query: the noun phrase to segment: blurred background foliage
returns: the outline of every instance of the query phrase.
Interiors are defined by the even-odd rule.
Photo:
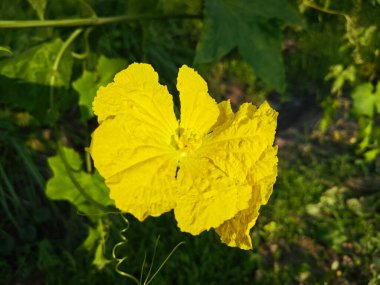
[[[287,0],[198,0],[190,1],[168,0],[2,0],[0,4],[0,280],[6,284],[133,284],[131,280],[117,273],[114,265],[121,260],[119,270],[135,275],[143,284],[152,265],[151,275],[179,242],[184,241],[151,284],[380,284],[380,0]],[[171,213],[140,223],[128,214],[129,230],[124,219],[115,209],[102,179],[93,167],[86,149],[97,123],[91,109],[91,103],[98,88],[112,81],[113,75],[135,61],[151,63],[173,95],[178,109],[178,95],[175,89],[177,70],[183,64],[194,66],[207,80],[215,100],[230,99],[235,109],[243,102],[260,103],[267,99],[280,113],[277,140],[279,147],[279,174],[273,195],[252,232],[255,248],[251,251],[243,251],[223,246],[212,231],[195,237],[178,231]],[[111,250],[120,242],[114,255]]]

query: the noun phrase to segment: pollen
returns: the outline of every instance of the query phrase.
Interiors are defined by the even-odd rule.
[[[183,157],[189,156],[187,155],[193,153],[198,149],[199,149],[202,144],[202,139],[200,135],[189,129],[182,129],[182,127],[179,131],[179,136],[176,143],[177,144],[177,148],[180,152],[180,156]]]

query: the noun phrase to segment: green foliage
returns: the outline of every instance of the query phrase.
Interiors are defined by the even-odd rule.
[[[325,79],[327,80],[334,79],[331,90],[332,93],[339,93],[343,88],[346,82],[353,83],[355,82],[356,76],[356,69],[351,65],[345,69],[344,69],[342,65],[335,65],[330,67],[329,73],[326,75]]]
[[[72,70],[73,60],[69,53],[66,53],[64,58],[57,71],[53,75],[53,69],[52,71],[53,64],[63,44],[62,40],[56,39],[50,42],[44,43],[34,47],[11,58],[0,61],[0,74],[10,78],[16,78],[25,82],[49,85],[52,77],[55,76],[55,81],[54,86],[60,87],[69,85]]]
[[[47,0],[28,0],[28,1],[33,8],[36,12],[40,20],[44,20],[44,13],[46,8]]]
[[[12,54],[11,50],[7,47],[0,46],[0,51],[3,52],[7,53]]]
[[[354,89],[352,93],[353,103],[353,108],[356,115],[361,116],[365,115],[366,116],[373,117],[375,113],[380,114],[380,81],[375,88],[371,83],[364,83],[358,86]]]
[[[68,51],[64,53],[57,70],[52,69],[57,57],[63,46],[62,40],[58,38],[54,40],[34,46],[27,50],[18,54],[15,51],[11,57],[5,59],[0,62],[0,102],[6,103],[17,108],[21,108],[28,111],[40,121],[44,122],[52,120],[49,110],[52,100],[53,92],[67,95],[54,100],[63,108],[69,102],[72,97],[67,94],[67,88],[70,83],[73,64],[73,59]],[[28,90],[28,100],[25,100],[25,90]]]
[[[98,209],[95,207],[100,205],[104,207],[111,205],[113,205],[113,201],[109,198],[108,190],[103,181],[100,175],[96,172],[93,174],[86,173],[82,168],[82,161],[79,155],[74,150],[64,147],[60,148],[57,156],[49,158],[48,161],[49,165],[53,172],[54,176],[53,178],[49,180],[46,186],[46,195],[53,200],[66,200],[70,202],[81,212],[90,215],[95,215],[99,214]]]
[[[375,113],[376,90],[372,91],[372,86],[378,85],[380,70],[380,39],[378,31],[380,26],[378,14],[378,4],[374,1],[333,2],[329,1],[305,1],[303,3],[304,14],[308,21],[308,35],[300,35],[301,40],[304,37],[311,40],[303,43],[302,49],[308,48],[309,53],[304,56],[319,57],[320,64],[314,63],[308,66],[305,73],[305,78],[317,75],[316,79],[323,77],[327,80],[331,80],[331,87],[330,92],[325,89],[325,85],[317,81],[313,87],[323,109],[324,113],[320,126],[323,131],[333,128],[338,116],[344,112],[348,113],[345,103],[347,97],[352,103],[350,113],[358,122],[359,129],[357,133],[357,146],[358,152],[363,154],[368,161],[376,160],[375,153],[379,153],[378,146],[378,119]],[[323,32],[324,39],[315,37]],[[305,58],[301,63],[311,62]],[[289,73],[298,74],[294,69]],[[371,155],[366,155],[369,150]],[[319,74],[314,74],[316,70]],[[288,75],[292,79],[292,74]]]
[[[96,91],[102,86],[105,86],[112,81],[115,74],[123,69],[127,67],[127,61],[124,59],[109,59],[104,56],[100,56],[95,72],[92,72],[85,70],[82,75],[82,76],[72,83],[73,87],[79,94],[79,105],[81,108],[81,120],[88,120],[94,116],[92,109],[92,102],[96,95]]]
[[[205,2],[205,18],[204,29],[197,47],[197,53],[195,59],[196,63],[212,62],[221,58],[230,52],[236,46],[243,57],[253,68],[259,77],[279,92],[284,92],[285,88],[285,75],[281,52],[281,39],[280,26],[274,19],[285,21],[297,25],[302,25],[302,20],[290,6],[286,1],[257,1],[253,2],[247,1],[226,1],[209,0]]]
[[[88,234],[86,239],[81,246],[89,252],[94,252],[94,257],[92,263],[96,267],[101,270],[108,264],[113,260],[107,259],[104,255],[104,251],[106,239],[107,232],[103,225],[102,219],[99,219],[96,228],[90,227],[88,229]]]
[[[379,206],[378,182],[380,145],[380,34],[379,1],[302,1],[298,14],[296,1],[200,0],[193,1],[137,0],[122,1],[74,0],[57,1],[37,0],[0,0],[0,28],[7,19],[23,25],[23,20],[52,21],[52,27],[38,28],[0,29],[0,228],[0,280],[10,284],[125,284],[126,279],[115,272],[115,259],[112,254],[115,244],[122,243],[117,252],[118,260],[123,259],[120,270],[137,276],[159,267],[168,252],[183,240],[187,242],[172,257],[152,283],[159,284],[347,284],[358,282],[377,284],[380,278],[379,239]],[[92,168],[89,154],[83,151],[89,144],[91,133],[96,126],[91,104],[98,88],[111,82],[116,73],[134,61],[151,63],[174,96],[177,111],[179,104],[175,89],[177,70],[183,64],[197,64],[197,69],[204,74],[216,99],[229,97],[236,108],[244,101],[260,102],[266,99],[280,109],[279,145],[285,137],[284,127],[300,128],[304,117],[292,119],[286,113],[287,104],[300,106],[292,115],[309,108],[323,107],[324,115],[319,125],[328,134],[319,138],[323,145],[309,139],[308,134],[295,140],[296,147],[281,146],[278,181],[269,204],[265,206],[253,232],[254,250],[249,252],[232,249],[222,245],[214,231],[195,237],[178,231],[171,212],[159,218],[150,218],[142,223],[129,216],[130,228],[122,239],[119,234],[125,230],[125,221],[117,215],[108,214],[115,209],[102,178]],[[357,140],[356,149],[340,144],[336,148],[327,135],[340,131],[342,121],[351,123],[348,127],[355,137],[348,137],[346,141]],[[57,27],[59,19],[72,25],[75,18],[93,19],[91,26]],[[119,21],[118,15],[126,15],[137,19]],[[98,25],[97,17],[107,17],[108,23]],[[352,181],[370,181],[368,185],[356,186]],[[156,247],[157,236],[163,237]]]
[[[377,230],[380,225],[375,213],[376,208],[372,201],[378,199],[377,186],[371,184],[360,186],[360,170],[354,166],[353,157],[345,152],[337,149],[327,157],[318,152],[323,151],[323,145],[319,145],[314,142],[304,142],[295,147],[286,148],[282,154],[285,158],[296,151],[297,155],[292,158],[280,160],[280,173],[276,189],[282,190],[274,193],[273,199],[268,207],[264,209],[264,218],[258,221],[261,228],[267,228],[271,221],[276,221],[276,227],[269,232],[263,233],[263,237],[271,248],[269,254],[277,265],[277,269],[264,269],[265,281],[270,280],[275,284],[294,283],[302,277],[306,284],[345,282],[350,278],[354,280],[365,280],[375,282],[379,277],[379,271],[374,272],[357,270],[366,266],[370,267],[378,253],[375,249],[377,245]],[[306,269],[301,265],[301,261],[306,261]],[[288,276],[282,271],[291,272]],[[270,273],[277,277],[270,278]],[[340,169],[339,173],[333,169]]]

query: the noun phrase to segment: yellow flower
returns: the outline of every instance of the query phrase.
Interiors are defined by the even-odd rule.
[[[117,207],[121,210],[132,214],[141,221],[150,216],[158,216],[173,209],[179,228],[183,231],[196,235],[206,230],[214,228],[225,244],[246,249],[253,248],[249,232],[254,225],[259,213],[260,206],[267,203],[277,175],[277,147],[273,147],[277,114],[266,102],[258,108],[248,103],[242,105],[237,113],[233,113],[229,100],[218,104],[208,94],[207,84],[198,73],[185,65],[180,68],[177,81],[177,88],[180,94],[181,116],[179,122],[175,117],[172,97],[165,86],[159,84],[157,74],[149,64],[134,63],[116,75],[113,82],[99,89],[93,104],[94,113],[98,116],[99,126],[93,133],[90,151],[96,167],[104,178]]]

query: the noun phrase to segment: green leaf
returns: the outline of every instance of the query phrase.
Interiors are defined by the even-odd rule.
[[[46,8],[47,0],[28,0],[29,3],[32,7],[37,13],[38,16],[40,20],[44,20],[44,13]]]
[[[376,93],[374,94],[375,98],[375,106],[378,114],[380,114],[380,82],[378,82],[376,86]]]
[[[127,66],[127,60],[119,58],[111,59],[104,56],[101,56],[98,61],[96,71],[90,72],[85,70],[80,78],[72,83],[73,87],[79,94],[79,104],[81,108],[81,120],[87,120],[94,116],[92,109],[92,102],[100,86],[104,86],[111,82],[115,74]]]
[[[363,121],[367,121],[365,126],[364,126],[359,129],[360,133],[360,138],[361,136],[362,140],[359,145],[359,152],[362,152],[366,150],[370,145],[372,140],[373,129],[373,123],[371,118],[365,118],[363,119],[367,119]]]
[[[237,47],[242,56],[253,68],[259,77],[270,86],[279,91],[283,92],[285,88],[285,74],[282,56],[280,25],[274,19],[280,20],[299,25],[304,25],[301,19],[298,15],[290,6],[287,1],[279,0],[259,0],[255,1],[243,0],[236,1],[230,0],[206,0],[204,13],[205,15],[204,28],[199,42],[197,48],[197,53],[195,59],[195,63],[202,63],[211,62],[219,59],[228,53],[234,48]]]
[[[2,46],[0,46],[0,50],[1,52],[5,52],[11,54],[12,54],[12,52],[10,48]]]
[[[285,73],[282,56],[281,36],[280,31],[277,27],[270,25],[260,27],[259,25],[252,25],[251,29],[246,31],[247,37],[239,46],[239,50],[244,59],[251,65],[257,74],[262,80],[281,93],[285,90]]]
[[[49,95],[51,88],[47,85],[38,84],[34,83],[30,83],[0,75],[0,104],[5,104],[9,107],[26,110],[29,113],[39,122],[44,124],[51,123],[50,113],[46,111],[50,108]],[[72,107],[76,99],[73,93],[62,87],[54,87],[54,94],[57,94],[56,99],[56,106],[61,113]]]
[[[50,105],[49,99],[50,87],[50,82],[53,75],[52,67],[63,44],[62,40],[58,38],[52,41],[41,44],[27,50],[19,54],[14,51],[13,56],[0,61],[0,102],[19,108],[25,109],[29,112],[38,120],[42,122],[51,122],[51,119],[47,111]],[[72,100],[73,96],[63,87],[67,87],[70,82],[73,60],[68,49],[62,58],[55,74],[54,93],[58,95],[55,100],[56,107],[62,110],[67,108]]]
[[[89,119],[94,116],[91,105],[94,98],[96,94],[97,89],[97,81],[98,77],[96,73],[85,70],[80,78],[72,83],[73,87],[79,94],[79,104],[81,112],[81,120],[85,120]]]
[[[92,264],[96,266],[99,270],[103,269],[106,265],[113,261],[114,260],[107,259],[104,253],[107,232],[103,225],[102,221],[100,218],[98,224],[96,231],[97,229],[98,235],[97,246],[96,246],[94,258]]]
[[[326,97],[322,102],[323,113],[323,117],[320,123],[320,128],[322,132],[326,131],[328,126],[330,126],[334,121],[339,104],[336,99],[337,98],[330,97]]]
[[[92,264],[96,266],[99,270],[100,269],[104,268],[107,264],[111,262],[112,260],[107,259],[104,254],[105,243],[106,239],[106,235],[107,233],[104,227],[101,219],[98,219],[96,228],[90,227],[89,228],[88,236],[82,245],[82,247],[86,249],[87,251],[92,252],[95,250],[95,254],[94,255]]]
[[[62,39],[55,39],[55,40],[33,47],[18,55],[8,59],[2,60],[0,63],[0,74],[10,78],[16,78],[31,83],[37,83],[46,85],[50,85],[50,80],[52,76],[52,67],[57,55],[63,44]],[[73,60],[68,49],[60,62],[60,63],[56,77],[54,86],[60,87],[63,86],[68,86],[71,76]]]
[[[351,83],[351,84],[355,82],[356,78],[356,71],[355,66],[351,65],[344,69],[343,65],[339,64],[337,65],[330,66],[328,74],[325,76],[325,80],[335,79],[334,80],[331,90],[332,93],[340,93],[343,88],[346,82]]]
[[[82,244],[81,247],[87,250],[88,251],[92,251],[98,242],[101,236],[101,234],[98,229],[99,228],[89,227],[88,229],[88,234],[85,240]]]
[[[53,172],[54,176],[47,182],[46,191],[46,195],[53,200],[65,200],[71,203],[81,212],[89,215],[98,214],[99,210],[83,195],[73,181],[73,178],[87,194],[89,196],[100,205],[105,206],[114,205],[113,201],[109,197],[108,190],[101,177],[97,172],[90,174],[82,170],[82,161],[78,153],[71,149],[70,148],[62,147],[62,152],[55,156],[48,158],[48,163]]]
[[[89,3],[88,3],[84,0],[79,0],[79,2],[81,10],[81,17],[95,17],[97,16],[96,13]]]
[[[120,58],[116,58],[110,59],[104,56],[100,56],[97,67],[97,71],[99,75],[99,81],[98,81],[100,86],[104,86],[110,82],[111,82],[114,77],[116,73],[127,67],[128,62],[124,59]]]
[[[380,82],[376,85],[376,90],[374,90],[374,86],[370,83],[364,83],[359,85],[353,90],[352,94],[353,102],[353,106],[354,112],[358,115],[365,115],[370,117],[374,117],[373,116],[376,109],[379,114],[380,112]]]
[[[369,150],[364,153],[364,157],[367,162],[371,162],[375,160],[380,153],[380,149],[376,149],[378,148]]]

